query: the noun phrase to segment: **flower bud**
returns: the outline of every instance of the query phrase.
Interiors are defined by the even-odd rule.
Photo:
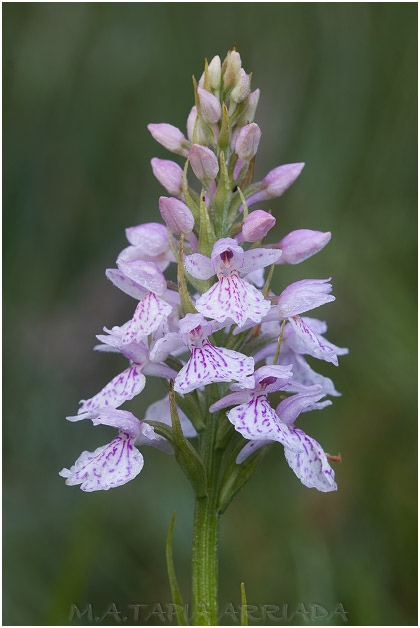
[[[235,51],[229,51],[225,60],[222,68],[224,87],[226,89],[230,89],[234,86],[237,81],[241,67],[241,58],[239,53]]]
[[[187,133],[188,139],[191,143],[193,140],[193,136],[195,124],[197,117],[197,107],[193,106],[187,119]]]
[[[155,140],[170,151],[184,156],[188,156],[188,146],[186,145],[187,141],[183,133],[176,127],[170,124],[164,123],[160,123],[156,124],[149,124],[147,127]]]
[[[179,165],[172,161],[153,158],[151,161],[154,177],[155,176],[161,184],[171,195],[179,197],[182,193],[182,189],[183,171]]]
[[[252,122],[254,119],[259,100],[260,95],[260,91],[261,90],[257,89],[250,93],[246,109],[242,115],[240,120],[244,120],[246,122]]]
[[[209,148],[194,143],[190,150],[189,155],[191,166],[197,178],[202,181],[205,180],[214,180],[218,174],[219,168],[217,157]]]
[[[163,219],[171,231],[176,235],[186,234],[191,232],[194,226],[194,219],[192,213],[185,203],[175,198],[162,196],[159,200],[159,207],[161,215]]]
[[[231,92],[230,96],[231,100],[236,103],[240,103],[249,95],[250,91],[250,78],[242,68],[241,68],[236,82],[234,87]]]
[[[220,89],[221,83],[221,61],[218,55],[213,58],[208,66],[208,72],[210,81],[210,85],[213,90],[217,90]]]
[[[258,125],[254,123],[251,123],[241,128],[236,139],[235,150],[239,158],[244,162],[249,162],[256,155],[261,137],[261,131]]]
[[[212,94],[199,86],[197,90],[201,108],[201,113],[204,120],[206,122],[209,124],[216,124],[219,120],[221,116],[221,106],[219,100]]]
[[[247,203],[248,207],[258,202],[268,200],[282,195],[298,177],[305,164],[303,163],[296,163],[292,164],[287,164],[276,168],[269,172],[263,180],[255,185],[257,191],[247,198]],[[240,211],[244,208],[241,206]]]
[[[269,172],[263,180],[263,182],[266,192],[268,198],[273,198],[282,195],[292,184],[300,174],[304,166],[304,163],[295,163],[281,166],[278,167]]]
[[[277,263],[297,264],[307,259],[324,248],[331,238],[331,233],[304,229],[300,229],[291,232],[282,239],[276,246],[282,250],[282,256]]]
[[[271,214],[262,210],[256,210],[251,212],[244,221],[242,228],[242,236],[245,242],[256,242],[265,237],[271,228],[275,226],[276,220]]]

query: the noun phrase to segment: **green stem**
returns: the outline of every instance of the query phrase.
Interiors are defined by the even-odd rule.
[[[196,498],[193,527],[192,568],[193,611],[193,625],[218,625],[218,544],[219,534],[218,489],[221,453],[216,448],[216,441],[219,413],[207,413],[206,422],[206,430],[201,437],[201,450],[207,477],[208,484],[206,497]],[[209,387],[208,396],[209,406],[217,397],[217,386],[214,384]]]
[[[219,525],[219,515],[216,510],[211,496],[204,498],[196,499],[194,516],[193,535],[192,570],[193,598],[193,625],[218,625],[218,547]]]

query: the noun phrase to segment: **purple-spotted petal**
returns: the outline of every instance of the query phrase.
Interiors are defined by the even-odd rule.
[[[150,292],[139,302],[121,342],[125,345],[134,342],[138,342],[159,328],[162,321],[168,317],[172,310],[172,306],[160,299],[154,293]]]
[[[179,333],[171,332],[170,333],[156,341],[156,342],[150,352],[150,358],[155,362],[161,362],[165,360],[170,354],[180,350],[180,349],[185,348],[185,346]]]
[[[334,480],[334,471],[329,464],[328,460],[322,448],[316,440],[310,437],[297,428],[293,428],[293,432],[300,441],[303,448],[301,452],[294,452],[285,448],[285,456],[288,463],[291,468],[304,485],[310,488],[315,488],[322,492],[328,492],[337,490],[337,486]]]
[[[177,372],[176,371],[164,363],[148,362],[143,369],[144,374],[147,375],[159,377],[166,379],[176,378]]]
[[[134,438],[122,432],[107,445],[99,447],[93,452],[84,451],[70,469],[62,469],[60,475],[66,478],[66,484],[71,486],[80,484],[83,491],[90,492],[98,490],[107,490],[124,484],[136,477],[142,469],[144,463],[143,456],[134,445]]]
[[[226,262],[222,258],[224,253],[228,252],[228,268],[232,270],[238,270],[242,268],[244,260],[244,252],[242,248],[238,243],[236,239],[230,238],[222,238],[215,243],[212,250],[211,260],[217,272],[222,272],[226,267]]]
[[[272,249],[256,248],[244,252],[244,261],[241,270],[241,275],[245,275],[260,268],[264,268],[277,262],[283,253],[278,249]]]
[[[249,399],[251,393],[247,390],[243,390],[236,392],[234,392],[225,396],[210,406],[209,411],[212,413],[220,410],[227,407],[243,403]],[[246,379],[251,379],[250,377]]]
[[[184,394],[203,386],[215,382],[240,380],[251,374],[254,368],[254,360],[240,353],[223,348],[215,347],[206,340],[201,348],[192,348],[190,360],[188,362],[178,374],[175,380],[174,390]]]
[[[158,255],[150,255],[146,253],[144,247],[136,246],[128,246],[119,253],[117,260],[117,265],[122,261],[126,262],[135,261],[153,262],[162,272],[168,267],[170,262],[174,262],[175,259],[170,248]]]
[[[196,309],[204,315],[217,321],[222,322],[230,318],[239,326],[245,325],[248,320],[259,323],[272,306],[255,287],[243,280],[236,273],[230,276],[220,276],[219,281],[198,299],[196,303]]]
[[[97,394],[89,400],[83,400],[79,409],[78,414],[94,412],[99,408],[108,407],[116,408],[126,401],[130,400],[141,392],[145,385],[146,379],[138,365],[132,365],[114,378]]]
[[[265,282],[264,275],[264,270],[265,269],[261,268],[253,271],[244,276],[243,279],[248,282],[254,285],[258,288],[262,288],[263,287]]]
[[[126,322],[122,327],[115,326],[110,330],[105,327],[104,330],[109,334],[107,335],[100,334],[96,337],[104,344],[95,346],[93,349],[103,351],[114,351],[122,353],[126,358],[138,364],[143,364],[149,359],[149,351],[146,345],[142,342],[134,342],[127,344],[123,344],[123,338],[129,326],[131,321]]]
[[[277,365],[269,365],[261,367],[255,371],[254,375],[256,383],[259,384],[263,382],[269,378],[274,378],[279,381],[281,386],[292,378],[293,374],[291,364],[285,365]],[[267,384],[266,391],[271,392],[271,386],[276,384],[272,382]],[[275,388],[272,390],[279,390],[279,388]]]
[[[200,326],[200,337],[209,336],[212,332],[212,326],[209,322],[205,320],[202,314],[196,313],[188,313],[178,322],[180,333],[184,336],[195,330]]]
[[[316,372],[311,368],[302,355],[298,354],[291,350],[288,350],[283,353],[283,346],[278,362],[282,364],[292,364],[293,378],[291,385],[295,382],[305,386],[319,385],[321,386],[321,390],[324,394],[334,396],[341,396],[341,393],[337,392],[331,379]],[[292,392],[299,392],[296,389]],[[272,354],[274,356],[275,347]]]
[[[291,432],[288,427],[280,422],[276,414],[270,405],[265,395],[260,395],[251,399],[251,400],[232,409],[227,414],[228,418],[238,432],[245,438],[249,440],[272,440],[280,442],[286,447],[299,451],[301,446],[298,440]]]
[[[262,440],[253,440],[248,442],[243,448],[238,455],[236,459],[236,464],[241,464],[251,455],[264,446],[273,442],[272,440],[266,440],[260,439]]]
[[[147,254],[155,256],[165,252],[169,249],[169,243],[167,229],[163,224],[157,223],[145,223],[137,226],[126,228],[126,236],[131,245],[141,247]]]
[[[106,274],[107,278],[117,287],[125,293],[139,301],[144,297],[147,291],[143,289],[140,285],[131,279],[126,276],[123,272],[117,269],[107,269]]]
[[[143,287],[145,291],[149,291],[154,293],[159,296],[163,295],[167,288],[166,281],[163,274],[157,266],[151,262],[144,262],[140,260],[135,260],[126,262],[120,259],[118,262],[118,267],[126,276],[137,284]]]
[[[101,425],[106,425],[120,429],[132,437],[136,437],[139,432],[141,424],[140,422],[131,412],[110,407],[104,407],[98,409],[96,412],[92,410],[91,416],[83,415],[84,414],[71,417],[67,417],[67,420],[74,422],[82,420],[86,418],[90,418],[94,426]]]
[[[289,319],[289,329],[287,332],[287,345],[297,353],[304,354],[308,354],[312,356],[332,363],[336,366],[338,366],[337,352],[336,349],[340,349],[327,341],[320,335],[313,332],[298,315]]]
[[[322,305],[335,300],[335,297],[330,294],[332,287],[329,283],[330,279],[318,280],[313,280],[309,279],[296,282],[288,286],[281,294],[278,299],[277,308],[281,317],[286,318],[300,314],[316,308]]]
[[[194,277],[198,279],[204,280],[208,279],[215,274],[215,270],[211,261],[210,258],[198,253],[193,254],[185,257],[184,264],[186,271]]]
[[[320,388],[318,386],[314,386],[312,390],[304,393],[300,393],[291,396],[279,403],[276,409],[276,413],[282,422],[289,426],[291,426],[302,412],[306,410],[310,410],[314,408],[314,404],[324,397],[324,393],[320,392]]]

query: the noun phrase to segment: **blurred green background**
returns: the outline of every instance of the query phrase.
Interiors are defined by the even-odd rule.
[[[89,602],[103,624],[135,623],[127,604],[144,604],[138,623],[163,624],[157,605],[170,603],[164,558],[165,539],[172,510],[177,510],[174,538],[175,560],[184,597],[189,600],[190,548],[193,502],[189,486],[172,457],[146,448],[144,470],[134,482],[106,493],[88,494],[65,486],[57,471],[72,464],[82,450],[105,444],[113,430],[65,422],[65,416],[77,412],[78,400],[95,394],[125,363],[121,357],[94,353],[95,336],[104,325],[120,324],[130,317],[135,303],[107,282],[104,273],[125,245],[124,227],[158,219],[158,195],[165,193],[151,173],[151,157],[172,158],[148,134],[146,123],[167,121],[183,129],[192,103],[191,75],[200,76],[205,56],[222,55],[236,42],[246,70],[253,72],[253,87],[262,89],[257,119],[263,133],[256,169],[257,178],[281,163],[306,161],[300,180],[282,197],[262,206],[276,215],[275,239],[298,227],[333,231],[332,241],[321,254],[297,267],[280,268],[273,283],[276,292],[295,279],[332,277],[337,301],[316,314],[329,321],[329,340],[351,349],[338,368],[317,361],[316,369],[332,377],[343,396],[321,413],[309,414],[299,423],[332,453],[342,452],[343,464],[335,469],[340,491],[326,495],[303,487],[287,466],[280,446],[271,449],[258,473],[236,499],[222,520],[220,575],[222,608],[240,603],[240,582],[245,580],[249,604],[288,606],[288,621],[273,621],[269,616],[249,623],[310,623],[314,603],[333,612],[341,602],[350,624],[417,624],[416,360],[417,4],[147,3],[3,4],[4,409],[4,624],[67,624],[72,603],[83,609]],[[141,418],[148,403],[164,394],[156,379],[129,407]],[[236,623],[229,611],[220,622]],[[341,615],[323,620],[342,625]]]

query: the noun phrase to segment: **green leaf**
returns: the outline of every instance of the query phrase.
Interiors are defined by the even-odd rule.
[[[229,121],[229,117],[228,110],[225,103],[223,103],[222,108],[222,121],[221,128],[218,139],[218,145],[221,150],[225,151],[230,148],[231,132]]]
[[[263,447],[250,456],[246,461],[241,464],[236,464],[236,458],[245,443],[242,438],[233,451],[233,455],[231,459],[231,463],[227,466],[224,476],[219,496],[218,509],[221,514],[225,511],[238,491],[244,486],[251,477],[261,462],[271,444],[269,444]]]
[[[189,163],[189,159],[187,159],[184,166],[182,183],[183,191],[185,202],[191,211],[193,215],[195,223],[195,228],[198,228],[200,214],[197,195],[188,185],[187,179],[187,175]]]
[[[173,381],[171,379],[169,395],[174,447],[175,447],[175,456],[178,463],[191,482],[195,493],[198,498],[207,496],[207,480],[204,466],[195,449],[191,444],[184,436],[181,426],[176,406],[175,393],[173,389]]]
[[[198,313],[191,300],[187,286],[184,271],[183,248],[184,233],[180,237],[179,245],[178,266],[178,287],[181,303],[182,308],[185,314],[190,313]]]
[[[204,191],[202,189],[200,204],[200,231],[198,248],[200,253],[209,257],[211,256],[212,249],[216,239],[213,226],[206,207]]]
[[[168,576],[171,591],[172,599],[175,609],[178,625],[188,625],[187,617],[186,617],[184,604],[177,581],[173,560],[172,543],[172,537],[175,518],[175,512],[174,510],[170,524],[166,544],[166,557]]]
[[[226,164],[224,152],[222,151],[220,155],[220,179],[213,199],[216,227],[216,231],[219,237],[225,237],[227,234],[227,217],[232,195],[231,182]]]
[[[149,421],[144,421],[148,424],[153,428],[156,434],[165,438],[170,443],[174,446],[174,436],[172,428],[161,422],[148,420]]]
[[[247,626],[248,624],[247,607],[247,601],[245,587],[244,583],[242,581],[241,586],[241,625],[243,626]]]
[[[203,431],[205,428],[205,422],[201,407],[197,395],[197,391],[193,391],[192,393],[186,394],[184,397],[175,392],[176,403],[179,408],[186,414],[191,421],[196,430],[199,432]]]

